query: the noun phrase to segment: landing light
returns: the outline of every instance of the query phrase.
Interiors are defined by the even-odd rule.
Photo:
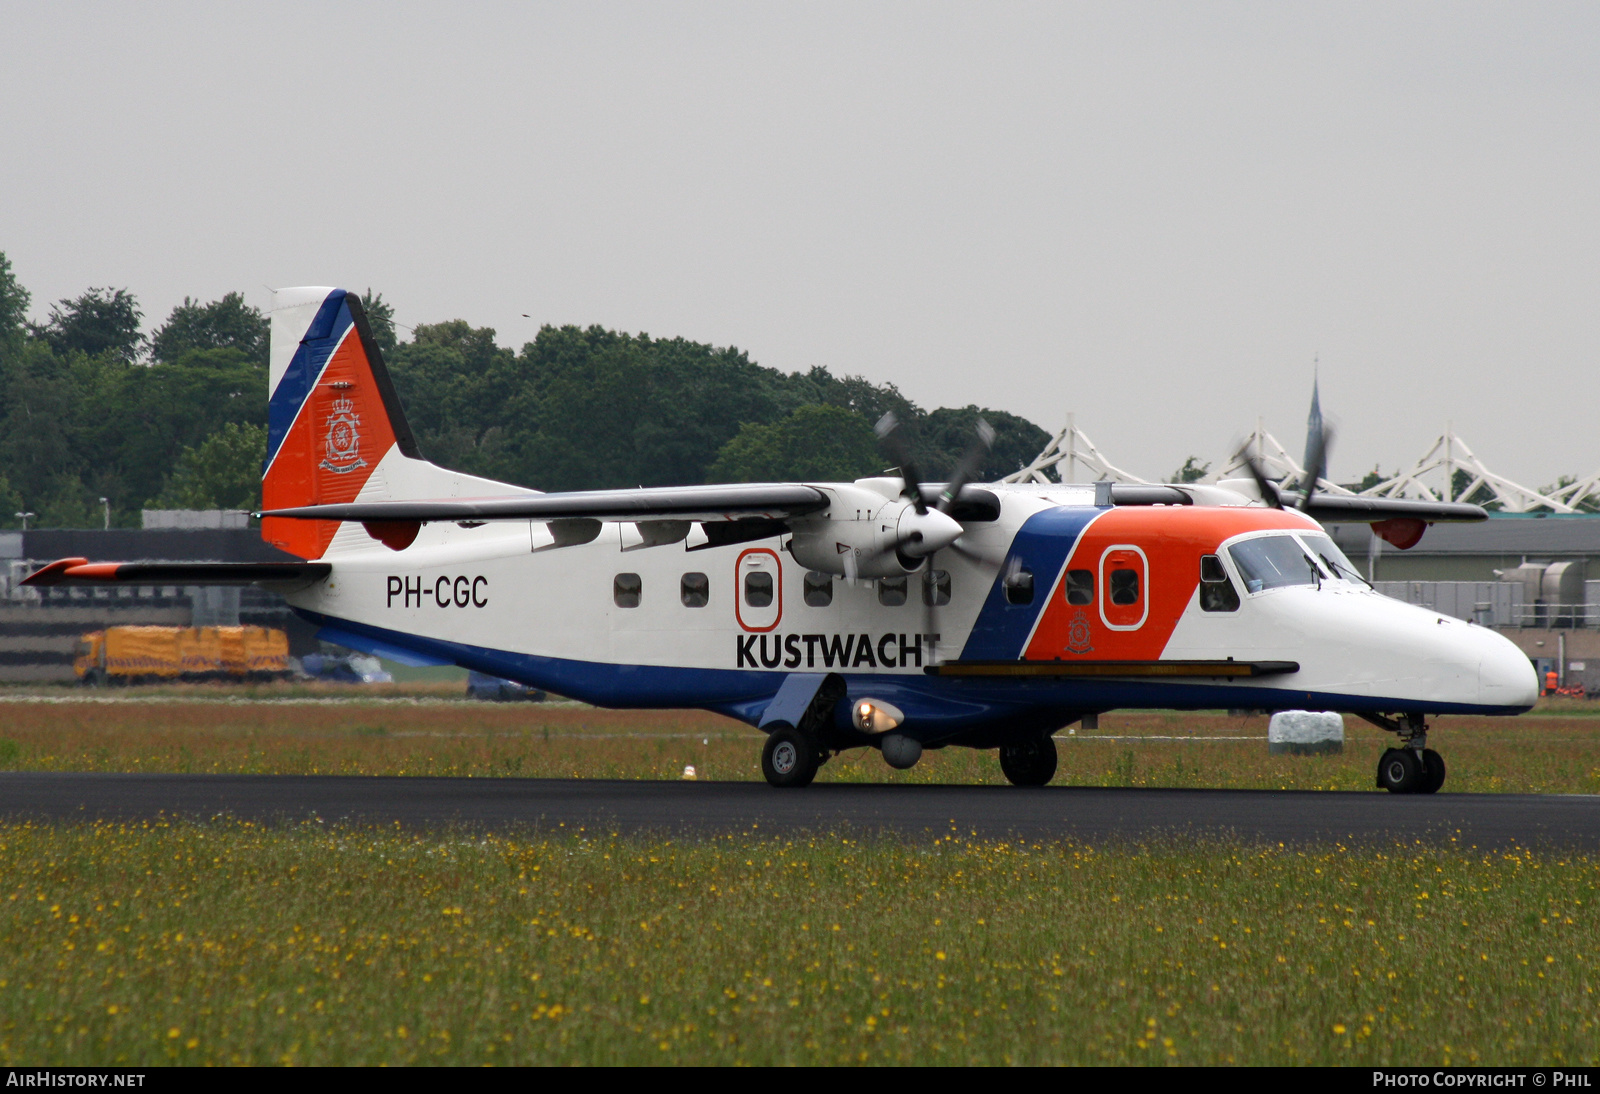
[[[862,699],[855,704],[853,710],[853,723],[858,730],[867,733],[880,734],[896,728],[904,721],[904,714],[896,707],[882,700],[870,699]]]

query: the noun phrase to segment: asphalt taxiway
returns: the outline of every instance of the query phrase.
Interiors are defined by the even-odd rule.
[[[449,827],[674,835],[827,833],[968,836],[1099,841],[1167,836],[1213,836],[1269,843],[1428,844],[1486,848],[1545,846],[1600,851],[1600,797],[1584,795],[1443,794],[1419,796],[1348,792],[1052,787],[1023,789],[1009,787],[819,783],[802,790],[774,790],[763,783],[329,776],[25,773],[0,773],[0,817],[56,822],[131,821],[181,817],[199,820],[227,817],[250,821],[391,824],[417,829]]]

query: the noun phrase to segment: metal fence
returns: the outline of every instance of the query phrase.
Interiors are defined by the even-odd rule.
[[[1539,601],[1526,603],[1524,583],[1508,581],[1453,582],[1443,581],[1381,581],[1374,584],[1377,592],[1457,618],[1495,627],[1530,627],[1559,629],[1600,628],[1600,581],[1585,581],[1585,603],[1549,604]]]

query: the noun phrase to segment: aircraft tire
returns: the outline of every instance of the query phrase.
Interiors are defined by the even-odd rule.
[[[809,785],[815,777],[819,764],[817,747],[809,737],[793,727],[781,726],[770,733],[762,751],[762,771],[770,785],[780,788],[797,788]]]
[[[1377,773],[1377,787],[1398,794],[1416,793],[1421,790],[1423,783],[1423,770],[1412,751],[1405,749],[1387,749],[1380,758]]]
[[[1423,767],[1422,780],[1417,792],[1429,794],[1436,793],[1442,786],[1446,777],[1446,766],[1441,756],[1435,750],[1428,749],[1423,752]]]
[[[1041,736],[1030,740],[1004,745],[999,748],[999,759],[1003,774],[1013,785],[1030,787],[1043,786],[1050,782],[1057,770],[1058,760],[1056,747],[1052,738],[1048,736]]]

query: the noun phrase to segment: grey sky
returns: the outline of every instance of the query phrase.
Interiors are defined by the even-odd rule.
[[[383,291],[405,323],[463,317],[519,347],[543,322],[593,324],[741,346],[761,363],[791,371],[817,364],[895,384],[922,405],[995,405],[1057,429],[1068,410],[1114,461],[1149,477],[1168,475],[1190,452],[1214,458],[1260,416],[1292,448],[1301,441],[1313,355],[1321,354],[1324,409],[1342,426],[1332,468],[1342,478],[1412,460],[1450,418],[1492,468],[1533,486],[1599,468],[1595,326],[1600,247],[1600,6],[1389,4],[874,4],[0,5],[0,243],[43,314],[49,302],[98,284],[130,287],[154,325],[186,293],[208,300],[235,288],[264,305],[267,285],[328,283]]]

